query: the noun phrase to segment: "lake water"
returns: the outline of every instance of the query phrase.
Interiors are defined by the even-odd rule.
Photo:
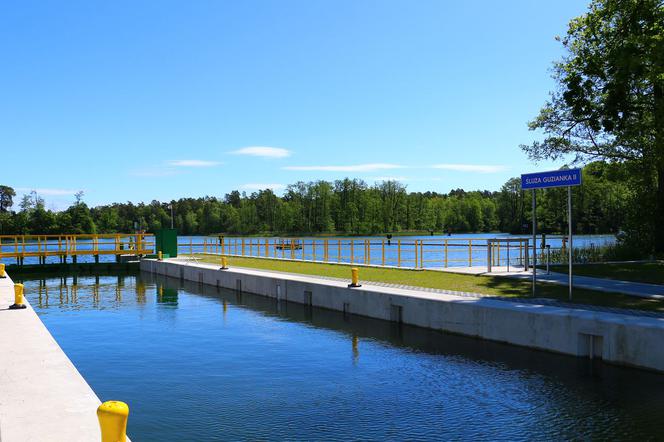
[[[102,400],[123,400],[130,405],[129,434],[134,441],[291,440],[516,440],[609,439],[655,440],[664,435],[664,375],[615,367],[596,362],[530,350],[344,314],[146,274],[117,276],[49,277],[25,281],[27,297],[57,341]]]

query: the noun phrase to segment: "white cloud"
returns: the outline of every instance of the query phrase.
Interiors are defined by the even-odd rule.
[[[73,195],[81,190],[64,189],[50,188],[31,188],[23,187],[21,188],[17,188],[16,191],[24,193],[29,193],[35,191],[38,195],[43,196],[62,196]]]
[[[299,171],[318,171],[341,172],[368,172],[380,170],[400,169],[406,167],[401,165],[384,163],[369,163],[367,164],[350,165],[340,166],[287,166],[283,167],[284,170]]]
[[[284,189],[286,186],[283,184],[278,184],[256,183],[249,183],[241,186],[240,185],[241,189],[246,190],[259,190],[270,189],[274,191]]]
[[[380,181],[397,181],[401,182],[404,181],[408,181],[411,179],[410,178],[403,176],[376,176],[374,177],[370,177],[369,180]]]
[[[168,165],[176,167],[211,167],[216,166],[221,164],[220,162],[214,161],[201,160],[191,159],[186,160],[176,160],[168,161]]]
[[[275,147],[257,146],[252,146],[239,149],[231,152],[231,153],[239,155],[246,155],[267,158],[284,158],[289,156],[293,153],[287,149]]]
[[[464,164],[437,164],[430,167],[437,169],[453,171],[467,172],[478,173],[494,173],[503,171],[507,170],[507,166],[497,165],[486,165]]]

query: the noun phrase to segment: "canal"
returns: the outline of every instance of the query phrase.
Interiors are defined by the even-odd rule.
[[[546,440],[559,439],[658,439],[664,432],[664,375],[525,349],[344,314],[146,274],[88,276],[32,276],[25,281],[28,299],[59,344],[102,400],[122,400],[130,404],[129,435],[136,441],[195,440],[405,440],[472,439]]]

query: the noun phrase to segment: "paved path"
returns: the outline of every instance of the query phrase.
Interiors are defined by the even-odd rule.
[[[101,439],[96,413],[100,400],[59,346],[26,300],[27,308],[22,310],[7,310],[14,300],[13,281],[8,277],[0,280],[0,442],[50,441],[96,441]]]
[[[641,283],[608,279],[584,276],[574,276],[574,287],[579,288],[606,292],[619,293],[637,297],[656,299],[664,299],[664,285]],[[491,273],[486,273],[486,267],[481,267],[470,267],[448,268],[443,271],[455,273],[507,277],[529,280],[533,279],[531,271],[524,271],[522,267],[510,267],[509,273],[506,267],[494,267]],[[537,281],[563,285],[568,285],[568,275],[566,274],[552,272],[548,275],[545,270],[538,269],[537,274]]]

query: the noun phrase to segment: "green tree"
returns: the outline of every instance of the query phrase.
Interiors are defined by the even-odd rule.
[[[654,196],[651,201],[644,199],[653,211],[641,210],[641,221],[648,225],[646,238],[641,238],[643,244],[652,243],[656,252],[664,252],[664,229],[657,228],[658,220],[664,219],[664,3],[660,0],[593,0],[587,13],[570,21],[566,36],[560,39],[568,55],[555,64],[554,77],[559,86],[534,120],[529,125],[531,129],[544,131],[545,139],[522,147],[533,160],[568,158],[578,161],[597,159],[630,163],[640,179],[635,185],[644,196],[651,192]]]
[[[3,185],[0,185],[0,212],[5,212],[9,211],[13,204],[13,199],[16,195],[15,190],[11,187]]]

